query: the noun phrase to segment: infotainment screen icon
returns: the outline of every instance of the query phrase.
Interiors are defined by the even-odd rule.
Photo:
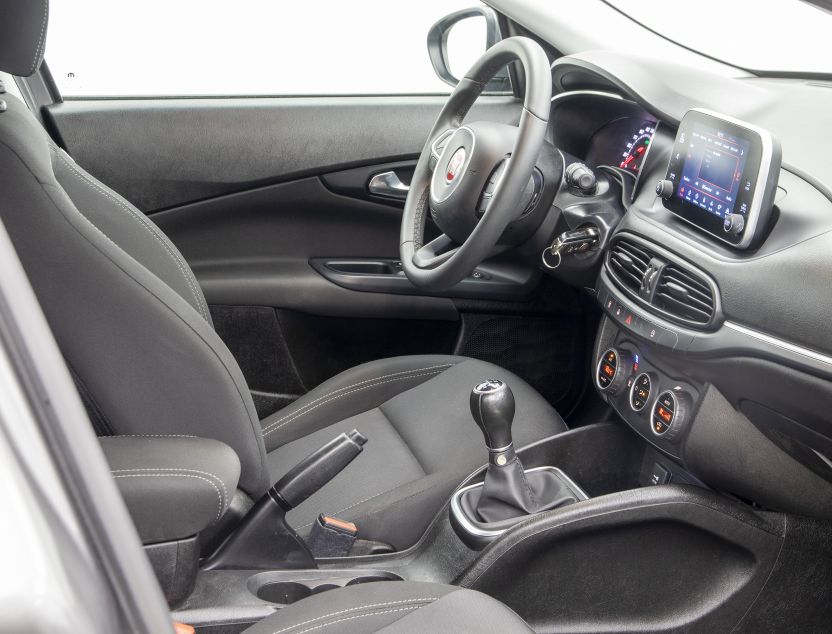
[[[715,113],[694,109],[687,113],[680,124],[666,176],[657,189],[667,209],[688,222],[738,248],[750,248],[759,240],[768,225],[780,167],[780,147],[776,140],[767,132],[749,124]]]

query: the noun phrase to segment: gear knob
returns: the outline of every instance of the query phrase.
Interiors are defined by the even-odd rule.
[[[515,401],[511,389],[502,381],[494,379],[484,381],[473,388],[470,398],[470,405],[472,416],[483,433],[487,447],[491,453],[499,453],[506,450],[512,443],[511,427],[515,412]]]

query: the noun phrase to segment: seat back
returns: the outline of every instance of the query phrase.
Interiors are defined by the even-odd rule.
[[[255,498],[269,487],[261,428],[248,387],[235,360],[214,330],[202,291],[181,254],[144,214],[83,170],[52,142],[25,104],[8,94],[0,94],[6,110],[0,104],[0,218],[8,231],[99,433],[125,435],[192,435],[222,440],[237,451],[242,467],[240,487]],[[0,35],[0,70],[25,76],[37,71],[43,54],[48,6],[47,0],[0,0],[0,23],[8,26]]]

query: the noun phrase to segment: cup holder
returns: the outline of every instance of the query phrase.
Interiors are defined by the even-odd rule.
[[[273,603],[287,605],[308,597],[313,593],[312,589],[306,585],[296,582],[278,582],[274,583],[266,583],[257,590],[257,597],[265,601]]]
[[[274,571],[258,573],[248,578],[247,585],[250,592],[263,601],[279,605],[288,605],[311,596],[339,588],[373,582],[402,580],[400,576],[392,572],[381,570],[340,570],[336,569],[324,570]]]

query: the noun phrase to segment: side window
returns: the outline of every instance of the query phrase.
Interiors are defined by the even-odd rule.
[[[282,0],[85,0],[52,0],[46,60],[63,97],[91,97],[316,95],[447,94],[452,88],[433,71],[426,46],[426,37],[433,23],[453,11],[480,4],[477,0],[306,0],[299,2]],[[458,25],[452,41],[455,70],[471,64],[485,49],[485,20]]]

